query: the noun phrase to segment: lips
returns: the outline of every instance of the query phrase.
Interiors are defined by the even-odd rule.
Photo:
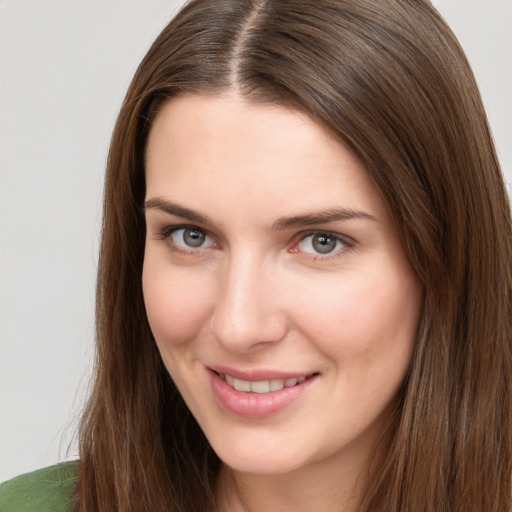
[[[268,372],[242,372],[222,367],[222,370],[209,368],[209,372],[213,391],[221,408],[230,413],[248,418],[262,418],[280,412],[301,397],[304,393],[318,377],[319,373],[303,374],[296,374]]]

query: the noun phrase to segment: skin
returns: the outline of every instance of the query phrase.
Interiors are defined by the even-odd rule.
[[[147,236],[143,276],[143,288],[149,322],[166,367],[217,454],[225,464],[219,483],[219,495],[225,511],[352,510],[365,464],[390,421],[397,393],[409,367],[422,304],[422,288],[408,261],[383,200],[358,158],[341,142],[305,114],[278,106],[249,103],[231,93],[217,96],[197,95],[181,96],[166,103],[155,120],[149,136],[146,159],[147,196],[146,203]],[[220,365],[246,372],[258,370],[316,375],[296,400],[274,413],[261,418],[249,418],[224,410],[212,389],[211,366]],[[193,248],[183,238],[182,225],[193,226],[205,239]],[[318,212],[332,212],[338,208],[352,213],[346,218],[318,218]],[[318,254],[318,235],[327,233],[329,253]],[[169,208],[169,203],[202,215]]]

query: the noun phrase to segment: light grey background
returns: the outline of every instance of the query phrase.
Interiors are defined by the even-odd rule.
[[[85,399],[92,362],[94,290],[103,174],[109,139],[118,109],[135,68],[151,42],[183,1],[179,0],[0,0],[0,480],[69,458],[77,457],[72,437],[80,409]],[[473,66],[483,94],[508,182],[512,181],[512,0],[439,0],[434,2],[458,35]]]

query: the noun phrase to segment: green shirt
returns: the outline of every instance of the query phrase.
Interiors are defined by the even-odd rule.
[[[73,495],[77,479],[78,461],[63,463],[19,476],[0,485],[0,512],[71,512],[73,507]]]

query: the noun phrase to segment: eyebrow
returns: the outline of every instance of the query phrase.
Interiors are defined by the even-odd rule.
[[[212,220],[207,216],[193,210],[165,200],[158,197],[149,199],[145,202],[144,207],[145,210],[153,208],[161,210],[169,214],[184,218],[197,223],[208,226],[213,224]]]
[[[330,209],[324,210],[307,214],[280,218],[273,223],[273,228],[277,230],[282,230],[300,226],[311,226],[328,223],[336,221],[343,221],[355,219],[359,219],[377,221],[375,217],[365,212],[348,208],[332,208]]]
[[[274,230],[284,230],[299,226],[311,226],[330,223],[331,222],[358,219],[377,221],[375,217],[363,211],[347,208],[333,208],[299,215],[281,217],[274,222],[272,226]],[[155,197],[146,201],[144,205],[144,210],[153,208],[161,210],[171,215],[174,215],[206,226],[210,226],[214,223],[209,217],[198,212],[171,202],[159,197]]]

